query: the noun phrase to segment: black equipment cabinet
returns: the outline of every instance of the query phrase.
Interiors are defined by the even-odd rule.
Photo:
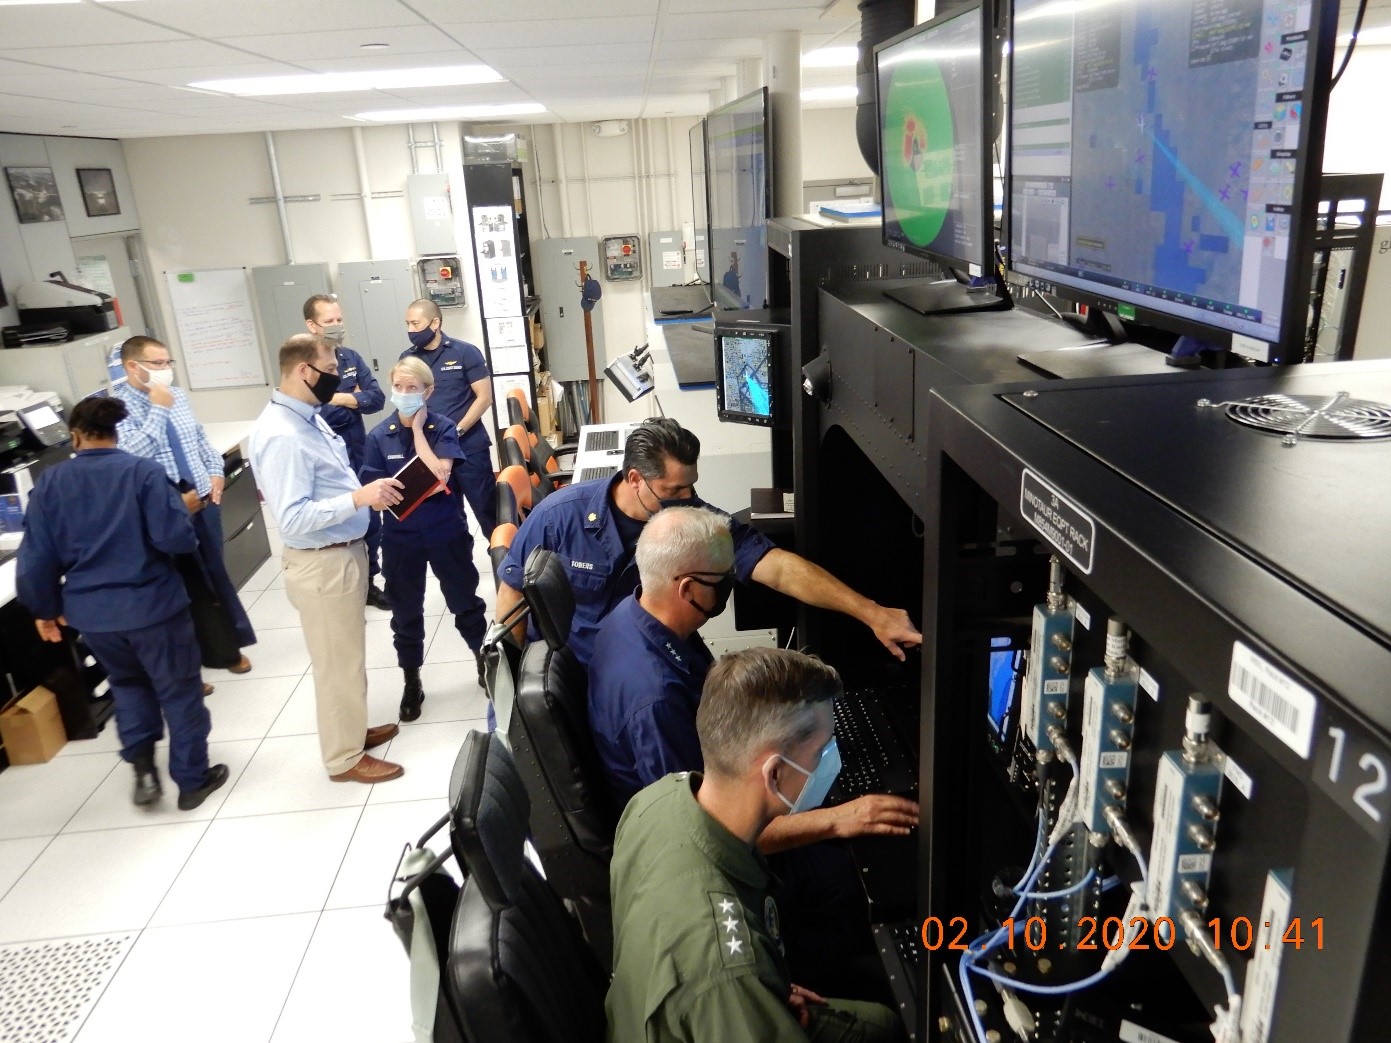
[[[1065,595],[1076,616],[1064,730],[1080,752],[1086,670],[1101,665],[1108,617],[1124,621],[1140,679],[1131,738],[1125,817],[1153,863],[1161,757],[1183,747],[1187,701],[1196,695],[1212,704],[1212,741],[1226,758],[1202,921],[1215,921],[1238,989],[1257,1008],[1265,979],[1270,1019],[1258,1008],[1243,1043],[1383,1040],[1391,1013],[1391,962],[1386,937],[1391,798],[1391,438],[1340,441],[1315,437],[1317,416],[1293,439],[1233,421],[1226,404],[1254,396],[1305,396],[1312,409],[1342,409],[1339,392],[1387,406],[1326,424],[1329,432],[1391,433],[1391,363],[1339,363],[1270,369],[933,390],[923,431],[922,515],[936,520],[924,543],[921,751],[920,914],[965,920],[968,941],[999,923],[998,882],[1017,880],[1035,844],[1034,807],[1048,771],[995,735],[986,723],[988,638],[1006,634],[1027,648],[1032,607],[1044,600],[1050,554],[1063,561]],[[1027,997],[1039,1040],[1212,1040],[1213,1009],[1226,995],[1215,969],[1180,939],[1167,951],[1135,952],[1110,977],[1067,997]],[[1060,907],[1030,908],[1048,930],[1046,952],[1016,944],[1009,973],[1035,983],[1069,984],[1095,972],[1100,956],[1075,952],[1077,919],[1122,914],[1125,887],[1106,895],[1095,885]],[[919,1039],[977,1040],[957,977],[961,954],[942,945],[924,955]],[[1264,929],[1268,879],[1274,871],[1291,878],[1289,915],[1302,921],[1302,945]],[[983,1027],[1013,1040],[996,987],[972,974]],[[1100,871],[1129,883],[1139,875],[1130,854],[1093,836]]]

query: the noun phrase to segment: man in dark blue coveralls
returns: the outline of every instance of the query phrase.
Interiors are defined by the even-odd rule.
[[[61,624],[77,629],[108,676],[123,759],[133,765],[136,779],[133,801],[140,806],[154,804],[162,791],[153,756],[166,722],[169,730],[169,772],[180,791],[178,808],[191,811],[228,780],[228,767],[208,764],[209,715],[203,701],[199,654],[185,585],[174,564],[174,554],[195,554],[199,543],[182,498],[158,462],[117,449],[117,426],[126,416],[126,404],[115,398],[87,398],[75,405],[69,423],[75,457],[42,473],[30,498],[16,572],[18,600],[34,615],[39,636],[47,641],[61,642]]]
[[[433,373],[435,389],[430,409],[447,417],[455,423],[463,456],[455,465],[456,495],[462,515],[465,500],[474,513],[486,544],[495,526],[494,486],[496,477],[491,462],[487,415],[493,399],[491,379],[484,356],[476,346],[443,334],[441,310],[429,299],[418,299],[406,311],[406,329],[411,345],[400,357],[415,357],[425,363]]]
[[[520,602],[524,562],[535,547],[544,546],[560,556],[574,590],[575,606],[568,646],[581,665],[588,665],[600,623],[639,583],[633,555],[642,527],[665,506],[704,506],[695,493],[700,441],[671,417],[648,419],[628,437],[620,473],[612,478],[575,483],[547,496],[532,511],[517,532],[502,566],[494,616],[502,620]],[[903,647],[920,645],[921,636],[903,609],[885,607],[860,594],[817,565],[791,551],[776,547],[763,534],[736,520],[731,520],[735,577],[740,583],[758,582],[811,606],[842,612],[864,623],[891,654],[903,660]]]
[[[364,358],[356,351],[344,345],[346,329],[337,296],[316,293],[305,301],[303,312],[308,331],[328,341],[334,348],[342,387],[320,411],[320,416],[344,441],[352,470],[360,475],[363,464],[366,435],[364,416],[381,410],[385,402],[385,394]],[[369,528],[365,538],[369,569],[367,604],[386,611],[390,606],[375,580],[380,571],[381,526],[379,512],[371,511],[369,517]]]

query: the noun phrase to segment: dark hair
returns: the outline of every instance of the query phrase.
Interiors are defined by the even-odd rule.
[[[841,695],[844,687],[836,670],[813,655],[786,649],[756,647],[723,655],[710,669],[704,684],[696,721],[706,771],[732,778],[744,775],[751,758],[764,749],[788,750],[804,742],[813,734],[817,723],[813,707]]]
[[[646,420],[630,434],[625,444],[621,473],[626,474],[635,467],[643,478],[650,480],[662,478],[665,474],[667,458],[675,459],[680,465],[693,466],[697,463],[700,451],[699,439],[672,418],[660,417]]]
[[[319,303],[326,303],[330,304],[339,302],[335,294],[320,293],[310,296],[303,305],[303,316],[305,320],[317,322],[317,308]]]
[[[121,361],[139,360],[143,358],[145,352],[150,346],[165,347],[161,342],[154,338],[146,336],[133,336],[125,341],[121,347]]]
[[[421,298],[412,302],[408,307],[408,311],[415,310],[421,312],[428,323],[437,320],[442,322],[442,313],[437,303],[427,298]]]
[[[128,416],[125,402],[115,397],[85,397],[76,404],[69,418],[69,427],[87,437],[105,440],[114,440],[117,436],[117,425]]]
[[[327,341],[320,337],[309,333],[294,334],[280,346],[278,359],[281,378],[289,375],[298,364],[305,363],[313,366],[325,348],[331,348]]]

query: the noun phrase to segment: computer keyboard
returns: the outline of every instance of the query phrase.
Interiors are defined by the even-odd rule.
[[[915,1041],[920,1001],[920,983],[923,954],[918,925],[915,921],[900,921],[891,923],[873,925],[872,931],[874,940],[884,967],[889,986],[910,1039]]]
[[[842,768],[836,787],[845,800],[872,793],[915,794],[917,786],[916,728],[910,735],[903,734],[904,724],[892,716],[889,706],[905,699],[917,699],[916,691],[896,689],[856,690],[846,692],[834,705],[835,732],[842,760]]]
[[[575,476],[575,481],[585,481],[611,477],[618,472],[619,467],[611,465],[602,466],[586,467],[579,470]]]
[[[616,452],[619,448],[619,432],[615,430],[599,430],[586,432],[585,444],[583,448],[585,452]]]

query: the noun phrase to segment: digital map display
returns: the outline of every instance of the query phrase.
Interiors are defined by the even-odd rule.
[[[761,417],[771,417],[772,411],[769,362],[770,342],[767,338],[724,335],[721,340],[724,410]]]

